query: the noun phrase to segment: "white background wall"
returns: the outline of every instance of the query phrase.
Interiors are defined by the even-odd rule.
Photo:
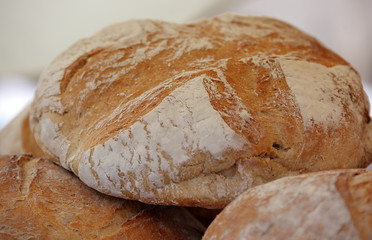
[[[217,4],[222,1],[216,0],[189,0],[185,1],[169,0],[0,0],[0,73],[16,73],[37,76],[44,66],[48,63],[59,53],[65,49],[74,42],[83,37],[90,35],[109,24],[130,19],[139,18],[152,18],[178,22],[186,21],[191,19],[205,11],[212,5]]]

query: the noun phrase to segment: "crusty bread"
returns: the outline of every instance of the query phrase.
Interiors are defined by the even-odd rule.
[[[79,41],[55,59],[41,76],[30,114],[30,127],[40,148],[62,166],[73,171],[88,185],[106,194],[150,203],[209,207],[214,208],[222,207],[248,188],[288,175],[329,169],[365,167],[372,160],[365,144],[366,127],[369,120],[369,106],[358,75],[348,63],[303,32],[283,22],[269,18],[240,16],[229,14],[189,24],[175,24],[159,21],[145,20],[131,21],[111,26],[86,39]]]
[[[204,230],[201,224],[184,209],[173,207],[158,207],[143,204],[139,202],[120,199],[104,195],[86,186],[73,174],[47,160],[34,158],[25,155],[23,156],[0,156],[0,239],[4,240],[13,239],[23,240],[30,239],[72,239],[129,239],[133,240],[138,239],[144,240],[153,239],[200,239]]]
[[[0,155],[12,155],[27,154],[31,154],[35,157],[47,156],[38,146],[32,133],[30,129],[29,122],[29,116],[30,106],[28,105],[13,119],[0,131]]]
[[[25,108],[0,131],[0,154],[22,154],[26,153],[26,150],[24,149],[22,136],[23,134],[23,123],[24,125],[26,118],[28,121],[28,118],[30,106],[26,106]]]
[[[368,240],[372,239],[372,170],[354,169],[336,170],[287,177],[247,190],[224,209],[211,224],[204,235],[203,240],[258,239],[262,240],[271,239],[302,240],[333,239],[351,239],[355,240],[359,239]]]

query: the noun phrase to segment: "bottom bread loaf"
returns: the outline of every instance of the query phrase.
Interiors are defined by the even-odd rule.
[[[138,202],[119,199],[107,196],[85,186],[79,179],[69,172],[47,160],[25,156],[0,156],[0,240],[17,239],[23,240],[30,239],[51,239],[55,240],[62,239],[103,239],[107,240],[116,239],[146,240],[151,239],[200,239],[204,231],[204,227],[187,211],[183,208],[150,206]]]
[[[207,230],[203,240],[232,239],[257,239],[261,240],[288,239],[298,240],[337,239],[355,239],[372,240],[372,170],[356,169],[348,170],[340,170],[328,171],[283,178],[251,189],[242,194],[225,208],[212,223]]]

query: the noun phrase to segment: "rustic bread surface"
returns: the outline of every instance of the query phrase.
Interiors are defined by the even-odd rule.
[[[358,74],[347,62],[323,46],[318,41],[290,25],[274,19],[228,14],[188,24],[178,24],[149,20],[138,20],[117,24],[106,28],[91,37],[79,41],[55,59],[41,76],[30,116],[30,126],[36,141],[43,151],[64,167],[71,170],[88,185],[106,194],[151,203],[221,208],[248,188],[288,175],[329,169],[365,167],[371,160],[371,155],[366,146],[366,130],[369,119],[369,106]]]
[[[226,207],[217,217],[208,228],[202,240],[233,239],[314,239],[361,239],[365,240],[372,239],[372,170],[356,169],[348,169],[319,172],[283,178],[248,190],[241,195]]]
[[[13,239],[23,240],[30,239],[101,239],[109,240],[118,239],[144,240],[153,239],[200,239],[203,232],[203,226],[190,215],[185,209],[173,207],[161,207],[146,205],[139,202],[120,199],[104,195],[86,186],[75,175],[49,161],[25,155],[21,156],[0,156],[0,239],[4,240]]]

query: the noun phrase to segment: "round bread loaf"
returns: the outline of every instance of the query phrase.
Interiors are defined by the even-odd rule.
[[[319,172],[283,178],[266,184],[249,189],[237,198],[224,209],[211,224],[204,235],[203,240],[258,239],[262,240],[271,239],[305,239],[310,240],[323,239],[336,240],[340,239],[367,240],[372,239],[372,170],[357,169],[348,169]]]
[[[139,202],[120,199],[104,195],[84,185],[76,176],[47,160],[32,158],[28,156],[1,156],[0,161],[0,240],[16,239],[20,240],[27,239],[80,239],[103,239],[108,240],[121,239],[142,240],[155,239],[159,240],[168,239],[200,239],[204,230],[203,226],[184,209],[173,207],[157,207],[143,204]]]
[[[369,120],[369,106],[358,74],[349,64],[308,35],[285,23],[269,18],[240,16],[229,14],[188,24],[174,24],[160,21],[138,20],[117,24],[104,29],[91,37],[79,41],[55,59],[41,76],[30,115],[30,125],[37,143],[46,154],[64,167],[73,171],[89,186],[109,195],[156,204],[170,204],[216,208],[223,207],[246,189],[284,176],[327,169],[365,167],[371,160],[371,154],[366,149],[366,127]]]

